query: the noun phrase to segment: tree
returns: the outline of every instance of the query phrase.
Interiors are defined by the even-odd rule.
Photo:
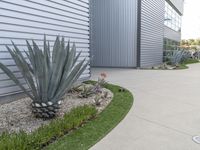
[[[193,39],[189,39],[188,42],[189,45],[193,45],[191,44],[195,42],[195,40]]]
[[[196,43],[199,47],[200,45],[200,38],[196,39]]]

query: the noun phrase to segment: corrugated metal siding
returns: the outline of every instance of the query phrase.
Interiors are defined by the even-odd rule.
[[[173,30],[166,26],[164,28],[164,37],[170,39],[177,41],[181,41],[181,32],[177,32]]]
[[[102,67],[136,67],[136,47],[137,25],[137,1],[133,0],[91,0],[91,15],[92,21],[91,19],[92,26],[91,24],[92,33],[91,38],[92,36],[91,44],[92,62],[93,66]]]
[[[162,63],[163,55],[163,47],[164,27],[164,10],[165,5],[164,0],[142,0],[141,20],[141,67],[148,67]]]
[[[0,3],[0,61],[7,65],[18,77],[24,85],[25,83],[14,62],[5,47],[5,45],[11,46],[11,40],[18,45],[20,49],[26,49],[25,44],[26,46],[25,39],[32,39],[36,40],[38,44],[42,46],[42,41],[45,33],[47,35],[47,39],[50,40],[51,45],[56,36],[59,35],[66,37],[66,43],[69,38],[71,42],[75,42],[77,47],[77,51],[83,51],[81,59],[88,58],[89,60],[89,0],[40,0],[42,1],[34,0],[18,0],[14,1],[6,0],[1,0]],[[21,92],[19,88],[0,70],[0,96],[8,95],[12,93],[16,93]],[[89,66],[88,68],[80,78],[88,78],[90,75],[90,71]]]

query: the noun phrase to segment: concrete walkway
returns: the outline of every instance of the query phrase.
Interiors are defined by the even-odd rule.
[[[111,83],[117,84],[127,88],[134,94],[135,100],[134,105],[125,119],[110,133],[90,150],[200,150],[200,146],[192,141],[192,137],[196,135],[200,135],[200,64],[193,64],[188,70],[170,71],[139,70],[129,69],[93,69],[93,79],[96,79],[101,72],[106,72],[108,75],[108,81]]]

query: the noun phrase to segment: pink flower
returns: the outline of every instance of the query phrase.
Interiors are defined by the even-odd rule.
[[[107,74],[106,73],[102,73],[99,75],[103,78],[106,78],[107,76]]]

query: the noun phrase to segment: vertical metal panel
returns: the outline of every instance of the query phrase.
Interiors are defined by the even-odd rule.
[[[164,11],[165,1],[163,0],[142,0],[141,20],[141,67],[148,67],[162,63],[163,55],[163,47],[164,27]]]
[[[64,36],[66,40],[70,39],[71,42],[75,42],[77,47],[77,51],[82,51],[81,59],[87,58],[88,61],[90,56],[89,53],[89,0],[59,0],[61,1],[53,0],[49,1],[45,0],[37,1],[39,0],[19,0],[15,1],[5,0],[1,0],[0,3],[0,61],[4,63],[15,73],[22,83],[26,84],[25,83],[14,62],[5,47],[5,45],[11,46],[11,40],[17,44],[21,50],[26,49],[25,39],[34,39],[38,44],[42,46],[42,41],[45,33],[47,35],[47,39],[50,40],[51,46],[57,35]],[[1,69],[0,71],[0,96],[3,96],[15,93],[21,92],[19,88],[13,83]],[[80,78],[88,78],[90,75],[89,65],[88,68],[83,74]]]
[[[91,9],[92,23],[91,27],[92,31],[92,39],[91,43],[92,61],[93,66],[104,67],[136,67],[136,53],[137,21],[137,0],[91,0]]]

